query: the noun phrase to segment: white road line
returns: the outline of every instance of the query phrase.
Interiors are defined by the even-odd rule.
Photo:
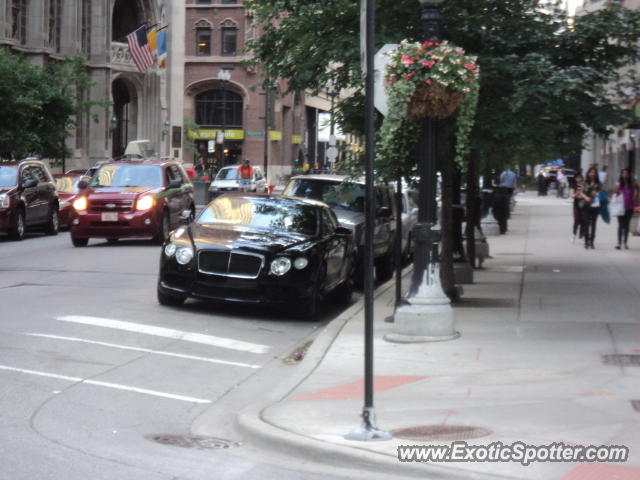
[[[55,318],[60,321],[84,324],[128,331],[138,333],[175,339],[217,347],[259,354],[267,353],[271,347],[266,345],[251,343],[233,339],[182,331],[173,329],[104,318],[72,315],[59,317]]]
[[[211,400],[192,397],[145,389],[119,384],[104,382],[76,377],[62,375],[7,366],[0,365],[0,370],[10,371],[20,373],[39,376],[64,380],[72,382],[128,391],[159,397],[193,403],[206,404],[211,403]]]
[[[120,349],[167,356],[199,361],[256,369],[260,368],[260,365],[250,364],[240,362],[236,362],[206,357],[196,356],[169,352],[137,347],[109,343],[78,338],[35,333],[26,333],[25,335],[34,337],[76,342],[84,343]]]

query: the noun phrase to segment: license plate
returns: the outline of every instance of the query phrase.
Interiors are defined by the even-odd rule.
[[[117,222],[118,220],[118,212],[102,212],[101,216],[101,220],[104,222]]]

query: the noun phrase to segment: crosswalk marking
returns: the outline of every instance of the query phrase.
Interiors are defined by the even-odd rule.
[[[114,389],[134,392],[152,396],[188,402],[192,403],[205,404],[211,403],[211,400],[198,398],[141,388],[125,385],[94,380],[77,377],[56,374],[45,372],[0,365],[0,370],[9,371],[26,374],[45,377],[58,379],[77,383],[97,386]]]
[[[70,315],[66,316],[57,317],[56,320],[115,329],[156,336],[175,339],[217,347],[259,354],[267,353],[271,347],[266,345],[258,344],[222,337],[182,331],[174,329],[105,318],[85,316]]]
[[[83,343],[107,347],[133,351],[153,354],[206,362],[234,366],[256,369],[260,368],[260,365],[250,364],[219,359],[162,351],[144,348],[140,347],[136,347],[78,338],[36,333],[27,333],[26,335],[34,337]]]

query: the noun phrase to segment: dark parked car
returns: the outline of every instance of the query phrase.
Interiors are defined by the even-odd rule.
[[[78,184],[83,177],[81,174],[55,174],[53,175],[59,199],[59,220],[60,226],[69,226],[72,219],[73,208],[72,205],[73,201],[79,192]]]
[[[283,195],[288,197],[305,198],[321,201],[329,205],[337,216],[340,225],[351,230],[357,250],[357,259],[356,280],[360,285],[363,279],[364,235],[365,218],[364,207],[365,190],[363,180],[347,181],[346,176],[327,174],[317,175],[299,175],[291,178],[284,190]],[[387,185],[377,183],[374,188],[376,207],[376,214],[374,232],[374,250],[376,277],[379,281],[385,281],[391,278],[393,274],[393,248],[395,236],[395,205],[393,189]]]
[[[336,217],[328,206],[323,203],[256,194],[226,194],[212,201],[191,226],[174,231],[162,250],[157,291],[159,302],[164,305],[180,305],[189,297],[255,304],[268,304],[311,317],[316,317],[322,299],[333,290],[343,304],[351,301],[352,283],[353,250],[350,231],[338,225]]]
[[[58,231],[58,197],[53,179],[45,164],[41,161],[28,159],[20,162],[0,163],[0,232],[7,232],[13,240],[22,240],[27,229],[35,228],[44,230],[46,234],[55,235]]]
[[[110,243],[124,237],[141,237],[152,238],[161,243],[167,238],[171,230],[183,224],[189,223],[195,216],[195,206],[193,198],[193,187],[181,165],[174,161],[141,161],[139,162],[113,162],[102,165],[87,185],[84,181],[79,184],[80,192],[73,202],[73,218],[71,222],[71,238],[73,245],[78,247],[86,246],[91,237],[107,238]]]

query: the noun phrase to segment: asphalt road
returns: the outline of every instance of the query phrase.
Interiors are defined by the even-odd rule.
[[[0,236],[0,410],[0,480],[149,479],[316,479],[359,477],[357,472],[335,472],[329,467],[304,464],[255,449],[239,438],[222,438],[243,444],[224,449],[210,448],[212,444],[194,444],[178,439],[182,447],[156,442],[154,436],[189,436],[191,426],[230,391],[238,391],[249,378],[255,379],[266,365],[272,365],[310,339],[340,311],[327,304],[321,321],[314,323],[300,321],[277,312],[190,300],[181,308],[162,307],[156,302],[155,293],[159,247],[144,241],[122,241],[114,245],[94,239],[87,248],[73,248],[67,232],[54,237],[31,235],[22,242],[12,242]],[[255,393],[233,406],[237,409],[256,400]],[[267,381],[278,382],[277,375]]]

